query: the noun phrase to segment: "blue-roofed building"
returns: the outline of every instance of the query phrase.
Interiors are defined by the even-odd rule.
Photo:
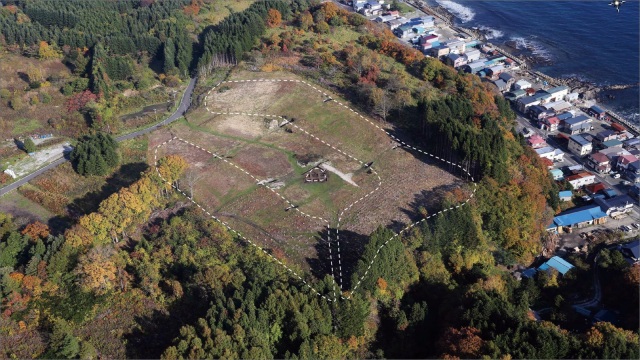
[[[594,129],[592,125],[591,126],[592,119],[584,115],[578,115],[580,116],[570,118],[562,121],[564,125],[564,131],[572,135],[575,134],[589,131]]]
[[[617,196],[617,192],[613,189],[609,188],[602,191],[606,198],[612,198],[616,196]]]
[[[563,212],[554,218],[552,225],[554,225],[559,233],[567,232],[571,233],[573,229],[582,228],[598,224],[604,224],[607,218],[607,214],[601,210],[600,206],[596,205],[590,205],[582,207],[576,208]]]
[[[564,191],[560,191],[559,193],[559,197],[560,201],[570,201],[572,198],[572,191],[568,190]]]
[[[574,266],[565,260],[557,256],[554,256],[546,262],[539,267],[538,266],[538,270],[547,271],[552,268],[556,270],[564,276],[568,271],[574,267]]]
[[[569,112],[565,112],[555,116],[561,121],[569,119],[573,117],[573,114]]]
[[[562,170],[558,169],[551,169],[550,172],[554,180],[558,181],[563,179],[564,177]]]
[[[603,141],[601,145],[606,149],[615,147],[619,147],[622,148],[623,144],[620,140],[614,139],[613,140]]]
[[[601,108],[595,105],[594,105],[590,107],[589,112],[590,115],[598,119],[601,119],[605,117],[606,115],[606,111]]]
[[[632,260],[635,264],[636,263],[640,262],[640,240],[635,240],[631,242],[623,245],[622,244],[621,249],[624,256]]]

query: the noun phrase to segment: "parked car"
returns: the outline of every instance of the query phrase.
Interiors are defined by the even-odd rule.
[[[636,223],[632,223],[634,224],[630,224],[636,229],[640,229],[640,224]]]
[[[620,182],[624,185],[631,185],[631,182],[627,180],[624,180]]]
[[[613,173],[611,174],[612,178],[617,179],[621,178],[620,177],[620,174],[618,173]]]

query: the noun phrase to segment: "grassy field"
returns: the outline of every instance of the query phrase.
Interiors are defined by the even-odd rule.
[[[47,172],[14,191],[0,198],[0,211],[4,211],[25,219],[37,219],[46,222],[55,217],[67,219],[73,218],[96,210],[101,201],[121,188],[130,184],[139,178],[141,172],[147,169],[147,155],[148,139],[144,137],[125,141],[120,144],[121,165],[110,174],[103,177],[96,176],[84,177],[77,174],[73,169],[70,163],[65,163]]]
[[[460,187],[461,183],[453,176],[430,164],[424,155],[393,148],[395,143],[386,133],[385,124],[375,119],[363,118],[350,109],[351,105],[338,95],[321,88],[315,83],[303,84],[303,79],[289,72],[253,72],[236,70],[228,77],[230,81],[211,91],[205,105],[192,110],[186,119],[150,136],[148,155],[151,164],[155,147],[176,136],[223,157],[219,160],[194,146],[175,140],[158,148],[158,156],[173,153],[185,156],[191,167],[180,183],[181,189],[190,195],[192,188],[194,199],[206,209],[254,242],[285,262],[321,275],[331,270],[328,266],[327,228],[336,243],[335,227],[339,227],[345,258],[357,259],[354,253],[361,244],[350,243],[367,235],[381,225],[396,227],[416,221],[419,206],[434,207],[438,194]],[[351,183],[329,171],[328,181],[321,183],[304,183],[304,174],[312,165],[303,166],[296,159],[310,157],[329,164],[350,179]],[[281,127],[273,123],[274,117],[249,114],[263,114],[296,118],[292,124]],[[272,190],[256,182],[270,178],[279,185]],[[233,82],[234,80],[285,79],[298,81],[267,81]],[[370,172],[363,168],[363,163],[374,161],[374,171]],[[296,205],[297,209],[289,209],[290,203]],[[335,101],[325,101],[329,96]],[[214,114],[210,112],[237,114]]]

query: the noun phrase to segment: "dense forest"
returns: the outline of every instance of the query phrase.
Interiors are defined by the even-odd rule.
[[[363,236],[363,254],[354,266],[352,285],[364,279],[349,300],[332,301],[316,294],[282,267],[188,203],[171,185],[179,182],[189,164],[180,155],[160,158],[157,169],[145,169],[135,181],[104,198],[93,212],[77,215],[70,227],[56,230],[38,221],[18,225],[10,215],[0,213],[0,355],[9,358],[344,358],[640,358],[637,312],[640,266],[629,266],[617,251],[605,251],[596,265],[578,253],[570,259],[577,267],[562,277],[556,272],[539,272],[534,278],[518,281],[505,269],[514,264],[529,264],[540,249],[545,226],[557,208],[556,188],[543,163],[512,133],[514,114],[501,97],[496,97],[476,76],[465,75],[398,43],[390,32],[330,3],[261,1],[196,35],[185,32],[179,10],[186,1],[8,1],[0,10],[0,30],[6,43],[54,53],[66,45],[76,48],[63,55],[83,80],[68,83],[70,109],[83,109],[99,135],[83,137],[73,159],[77,170],[107,172],[116,165],[119,155],[113,140],[98,131],[109,125],[108,112],[117,82],[132,76],[131,62],[144,52],[148,62],[160,61],[163,72],[181,77],[197,71],[203,78],[221,65],[236,65],[267,70],[287,69],[342,93],[362,110],[410,134],[412,141],[446,158],[466,164],[479,186],[470,204],[429,219],[380,248],[394,233],[385,226]],[[586,321],[572,309],[571,296],[582,293],[596,266],[610,283],[604,299],[631,314],[618,324]],[[321,295],[331,294],[333,279],[305,277]],[[446,193],[437,211],[460,203],[466,194],[455,190]],[[331,37],[342,30],[357,34],[356,40],[341,42]],[[541,321],[531,308],[545,308],[550,315]]]

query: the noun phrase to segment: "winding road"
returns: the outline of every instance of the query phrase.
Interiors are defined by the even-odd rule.
[[[188,86],[183,94],[179,105],[175,112],[171,114],[167,119],[143,129],[127,134],[116,137],[116,141],[120,142],[134,138],[141,135],[147,134],[156,130],[161,127],[170,123],[178,119],[183,116],[190,106],[191,102],[191,96],[196,83],[196,78],[194,77],[190,79]],[[6,186],[0,189],[0,196],[1,196],[25,184],[29,181],[49,170],[55,168],[69,160],[63,157],[41,168],[17,181]]]

